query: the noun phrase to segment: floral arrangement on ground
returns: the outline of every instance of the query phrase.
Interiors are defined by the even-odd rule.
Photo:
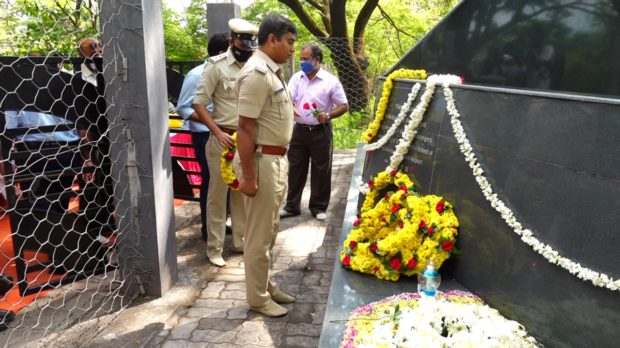
[[[369,182],[370,190],[366,195],[360,214],[353,224],[353,228],[344,242],[340,257],[341,262],[344,268],[374,275],[381,279],[397,281],[401,274],[412,276],[424,270],[431,261],[437,269],[453,254],[457,252],[455,246],[459,222],[453,210],[452,205],[441,197],[432,195],[422,196],[415,191],[413,183],[407,174],[396,170],[380,172],[374,179]],[[388,192],[375,204],[380,192],[389,185],[394,185],[398,190]]]
[[[236,150],[236,143],[237,133],[235,132],[232,136],[234,142],[232,147],[229,148],[225,147],[222,153],[220,166],[222,178],[224,182],[233,190],[239,190],[239,182],[235,174],[233,169],[232,162],[235,156]]]
[[[528,335],[524,327],[516,322],[505,318],[496,310],[487,305],[477,296],[468,292],[453,290],[446,292],[439,292],[435,298],[423,296],[417,293],[406,293],[390,297],[377,302],[361,306],[354,310],[348,320],[341,347],[345,348],[366,347],[529,347],[539,346],[536,340]]]

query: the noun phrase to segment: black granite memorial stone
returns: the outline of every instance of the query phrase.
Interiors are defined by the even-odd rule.
[[[510,0],[464,0],[452,12],[403,57],[393,68],[425,69],[433,74],[455,74],[464,77],[467,83],[491,86],[506,86],[529,89],[561,91],[599,95],[620,96],[620,0],[577,1],[565,0],[518,1]]]
[[[575,97],[481,87],[461,86],[453,88],[462,123],[487,178],[498,195],[513,211],[525,228],[531,229],[540,241],[551,246],[563,256],[616,279],[620,278],[620,264],[614,261],[620,244],[617,233],[620,220],[620,128],[620,100],[612,99]],[[620,334],[612,323],[620,322],[620,293],[595,286],[550,263],[519,238],[485,199],[469,167],[460,151],[452,129],[442,90],[438,87],[417,135],[403,164],[404,171],[414,176],[418,191],[423,194],[441,195],[453,204],[461,225],[458,246],[462,253],[447,262],[449,275],[510,318],[521,322],[539,341],[548,346],[572,347],[583,346],[611,347],[617,344]],[[387,165],[394,148],[387,145],[382,149],[367,153],[362,178],[366,181]],[[389,104],[401,104],[414,82],[398,81]],[[379,135],[384,134],[391,124],[392,118],[386,118]],[[406,120],[394,136],[399,138]]]

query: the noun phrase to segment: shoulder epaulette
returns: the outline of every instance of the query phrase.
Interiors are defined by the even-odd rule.
[[[223,59],[227,57],[227,52],[226,52],[219,55],[211,57],[207,60],[211,63],[215,63],[222,60]]]
[[[266,74],[268,69],[266,65],[267,64],[259,64],[255,66],[255,69],[263,74]]]

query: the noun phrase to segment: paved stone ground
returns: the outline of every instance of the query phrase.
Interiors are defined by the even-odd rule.
[[[318,346],[332,274],[332,270],[342,223],[355,155],[353,150],[344,150],[333,153],[332,195],[327,221],[317,222],[307,210],[309,186],[304,191],[301,216],[281,220],[281,230],[274,248],[275,260],[273,270],[276,280],[284,291],[295,295],[296,303],[287,306],[289,314],[281,318],[271,319],[250,311],[245,301],[245,291],[243,255],[226,252],[230,246],[230,236],[227,237],[224,256],[228,264],[221,269],[210,265],[206,259],[204,242],[200,241],[196,217],[197,207],[195,203],[187,203],[177,209],[177,226],[182,228],[177,232],[179,272],[179,281],[173,290],[163,298],[153,301],[160,303],[163,312],[174,308],[173,313],[164,322],[154,326],[161,329],[147,341],[138,340],[136,344],[151,347],[314,347]],[[185,300],[176,301],[165,298],[176,296]]]

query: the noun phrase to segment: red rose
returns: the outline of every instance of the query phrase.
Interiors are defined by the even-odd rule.
[[[355,241],[351,241],[349,244],[349,249],[354,250],[357,246],[357,242]]]
[[[403,229],[404,227],[404,223],[401,223],[400,225],[400,229]]]
[[[388,193],[386,193],[384,197],[385,199],[389,199],[390,197]]]
[[[310,105],[307,103],[306,102],[303,106],[304,109],[306,110],[310,109]]]
[[[402,268],[402,266],[401,262],[399,258],[393,258],[389,263],[392,268],[398,271]]]
[[[401,207],[401,206],[397,204],[398,205],[394,205],[391,210],[391,214],[394,214],[398,212],[398,211]]]
[[[235,154],[234,152],[228,152],[226,155],[226,159],[228,160],[232,160],[234,158]]]
[[[353,222],[353,226],[356,227],[360,225],[360,220],[358,220],[360,219],[356,220]]]
[[[389,173],[393,176],[395,176],[398,172],[398,170],[393,170]]]
[[[407,267],[407,269],[411,269],[415,268],[417,264],[417,260],[414,258],[413,258],[408,262]]]
[[[342,262],[345,267],[349,267],[350,265],[351,258],[350,255],[346,255],[348,256],[345,256],[343,260],[342,261]]]
[[[465,81],[464,77],[462,76],[460,76],[461,83],[464,83]]]
[[[450,252],[454,247],[455,246],[454,242],[450,240],[445,240],[441,245],[442,250],[446,252]]]
[[[368,185],[370,189],[373,189],[374,187],[374,183],[371,179],[371,181],[369,181]]]
[[[442,213],[445,209],[445,201],[441,200],[437,203],[436,207],[436,211],[439,213]]]
[[[430,235],[434,232],[434,228],[432,226],[427,229],[427,233]]]
[[[377,252],[378,247],[376,243],[372,243],[369,247],[370,250],[373,254]]]
[[[427,227],[427,225],[425,221],[423,220],[421,220],[419,226],[420,229],[423,229]]]
[[[317,104],[313,102],[312,104],[312,108],[315,109],[317,109]]]
[[[408,188],[405,186],[403,185],[398,188],[406,193],[408,193]]]
[[[233,183],[230,185],[234,190],[235,188],[235,190],[239,188],[240,184],[238,180],[236,178]]]

